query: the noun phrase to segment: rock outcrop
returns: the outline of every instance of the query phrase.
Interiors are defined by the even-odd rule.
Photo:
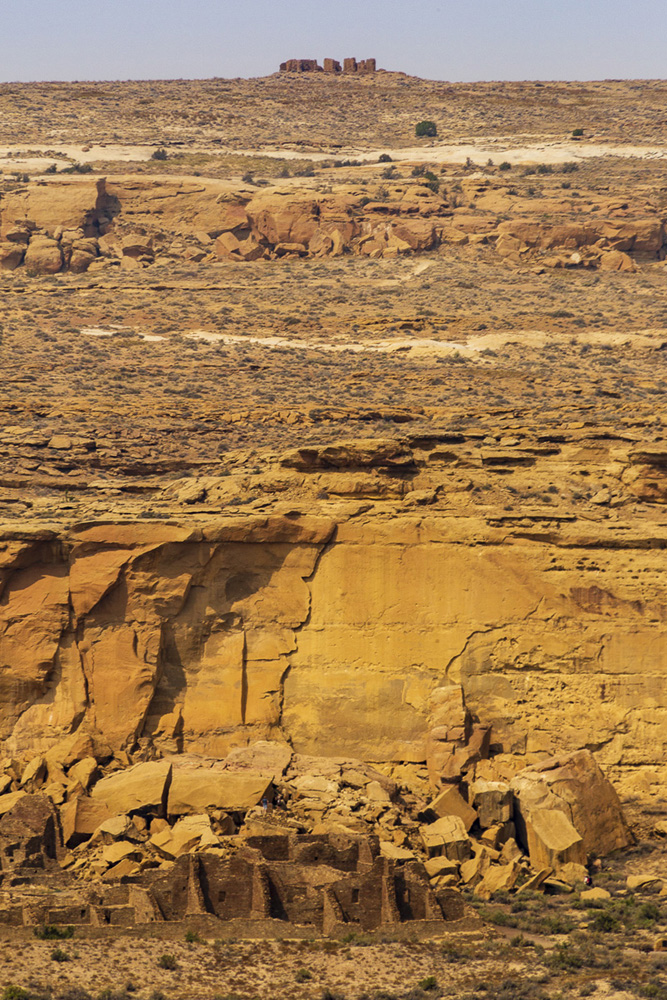
[[[467,247],[487,247],[509,264],[634,272],[641,263],[664,258],[666,241],[664,221],[657,213],[647,217],[645,204],[616,216],[611,202],[607,216],[603,207],[585,223],[569,221],[564,203],[545,204],[563,217],[563,221],[546,222],[535,215],[532,204],[515,206],[518,217],[500,221],[498,215],[504,204],[502,196],[493,194],[488,182],[466,182],[465,195],[474,199],[468,208],[458,207],[458,196],[419,176],[397,180],[370,198],[364,187],[337,185],[325,191],[289,186],[242,188],[208,179],[99,178],[95,181],[55,179],[5,195],[0,204],[0,269],[11,271],[23,265],[32,276],[68,271],[76,274],[119,267],[127,270],[180,261],[210,264],[222,261],[295,260],[305,257],[321,258],[346,254],[385,259],[437,250],[446,254]]]

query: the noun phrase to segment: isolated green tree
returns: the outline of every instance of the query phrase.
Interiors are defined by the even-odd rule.
[[[435,122],[428,120],[424,120],[415,125],[415,133],[417,137],[433,137],[437,136],[437,128]]]

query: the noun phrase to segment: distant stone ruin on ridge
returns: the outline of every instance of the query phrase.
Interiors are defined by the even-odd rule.
[[[329,58],[324,59],[324,63],[321,67],[315,59],[291,59],[280,64],[280,72],[298,73],[321,72],[332,74],[344,73],[349,74],[354,73],[367,74],[376,72],[376,58],[371,58],[358,61],[353,57],[344,59],[342,68],[339,61]]]

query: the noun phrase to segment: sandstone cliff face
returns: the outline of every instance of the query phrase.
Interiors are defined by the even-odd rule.
[[[81,726],[117,749],[143,736],[182,740],[184,745],[221,753],[232,743],[266,735],[281,724],[282,680],[295,645],[294,632],[307,619],[310,597],[306,582],[334,526],[324,519],[290,521],[281,518],[231,522],[202,530],[162,527],[152,530],[142,525],[106,525],[81,529],[66,538],[47,537],[5,544],[2,575],[2,732],[10,752],[43,751]]]
[[[450,518],[440,512],[342,520],[297,515],[225,518],[191,527],[174,524],[98,524],[8,537],[1,543],[0,662],[2,669],[2,733],[8,752],[26,757],[86,735],[114,749],[145,741],[166,752],[182,749],[222,756],[230,747],[265,738],[287,738],[298,752],[382,761],[425,761],[429,726],[429,696],[444,684],[462,684],[469,710],[485,725],[492,725],[491,746],[530,761],[543,752],[589,747],[618,777],[632,772],[635,790],[662,782],[667,734],[665,595],[662,552],[667,538],[598,525],[587,531],[565,524],[550,532],[493,526],[475,517]]]

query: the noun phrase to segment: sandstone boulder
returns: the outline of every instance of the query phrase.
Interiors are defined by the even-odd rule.
[[[599,265],[600,270],[605,271],[620,271],[634,273],[637,269],[635,263],[627,253],[617,250],[611,250],[602,254],[600,258]]]
[[[15,791],[0,795],[0,817],[9,812],[27,793],[23,791]]]
[[[658,893],[663,889],[664,879],[654,873],[629,874],[626,879],[626,886],[632,891],[649,892]]]
[[[433,222],[428,219],[406,219],[394,225],[393,234],[409,248],[414,251],[423,251],[432,249],[436,242],[436,230]]]
[[[478,780],[471,785],[470,792],[472,804],[478,815],[480,826],[484,829],[509,822],[512,818],[513,812],[513,794],[509,785],[501,782]]]
[[[25,248],[29,241],[31,230],[28,226],[14,225],[10,224],[2,231],[2,239],[13,244],[22,244]]]
[[[436,878],[442,876],[458,875],[459,865],[457,862],[442,856],[435,856],[426,860],[424,866],[430,878]]]
[[[25,253],[24,262],[27,272],[33,276],[46,275],[58,273],[62,269],[63,261],[62,251],[58,242],[54,240],[48,240],[44,238],[33,238],[30,243]]]
[[[283,775],[291,762],[293,755],[291,747],[287,744],[269,741],[257,741],[249,746],[235,748],[230,751],[225,759],[225,770],[231,771],[260,773],[270,775],[274,781]]]
[[[476,853],[472,858],[463,862],[460,867],[460,876],[462,881],[467,885],[474,887],[480,883],[489,870],[494,859],[490,852],[483,848]]]
[[[110,812],[106,802],[83,796],[79,796],[65,803],[60,810],[60,817],[64,844],[69,847],[74,847],[88,839],[96,830],[100,824],[110,817]]]
[[[499,892],[506,892],[514,888],[520,876],[521,868],[516,860],[504,865],[493,865],[488,868],[480,882],[475,886],[474,895],[479,898],[488,900],[495,894]]]
[[[423,843],[429,857],[443,855],[451,860],[463,861],[471,855],[471,842],[468,836],[465,824],[459,816],[444,816],[433,823],[421,828],[420,832]]]
[[[110,815],[141,810],[156,810],[161,813],[165,811],[172,768],[168,761],[155,761],[138,764],[110,775],[97,782],[92,791],[92,798],[107,805]]]
[[[595,887],[581,891],[580,896],[581,901],[586,902],[604,902],[611,899],[611,894],[606,890],[600,887]]]
[[[0,243],[0,270],[12,271],[19,267],[23,261],[25,253],[24,246],[14,243]]]
[[[532,867],[550,867],[557,871],[562,866],[569,863],[584,865],[586,861],[586,853],[582,838],[563,812],[553,809],[542,809],[532,811],[529,818],[525,820],[525,831],[526,845]]]
[[[213,238],[218,237],[221,233],[247,230],[250,226],[250,221],[245,210],[245,203],[222,200],[218,197],[217,204],[220,205],[215,217],[215,227],[210,234]]]
[[[151,237],[138,233],[134,233],[126,236],[122,239],[122,252],[123,256],[137,259],[143,257],[153,257],[153,242]]]
[[[283,243],[291,243],[307,245],[319,226],[319,209],[317,199],[305,194],[298,194],[290,192],[273,192],[269,194],[259,194],[250,201],[246,207],[247,214],[251,220],[255,232],[273,246]]]
[[[560,811],[581,837],[584,860],[587,853],[606,854],[632,844],[632,838],[624,818],[618,796],[611,784],[605,777],[591,752],[587,749],[549,758],[540,764],[519,773],[510,783],[515,799],[517,830],[520,838],[526,845],[526,825],[541,810]],[[567,860],[579,860],[573,856]]]
[[[240,771],[231,772],[203,767],[175,767],[169,791],[167,811],[170,816],[189,814],[200,814],[211,807],[227,811],[245,811],[257,805],[270,791],[273,779],[271,774]]]
[[[197,847],[206,848],[219,846],[219,842],[212,830],[209,817],[205,814],[199,814],[184,817],[175,824],[173,828],[164,829],[152,835],[149,843],[163,856],[170,859],[174,859],[192,851]]]
[[[74,249],[71,254],[68,265],[70,272],[77,274],[86,272],[95,259],[95,255],[79,249]]]
[[[73,785],[80,785],[83,790],[87,791],[98,773],[98,766],[96,758],[88,755],[70,767],[67,776],[68,781]]]
[[[30,230],[40,229],[53,236],[57,230],[80,230],[86,235],[94,235],[97,228],[97,221],[109,207],[110,200],[107,195],[105,178],[91,178],[73,180],[61,178],[55,179],[44,185],[30,185],[26,191],[9,192],[4,195],[0,207],[0,234],[17,229]]]
[[[382,856],[393,861],[415,861],[416,857],[413,851],[389,841],[383,841],[380,845],[380,852]]]
[[[439,817],[452,816],[457,816],[461,818],[468,831],[477,818],[477,813],[461,795],[456,786],[452,785],[446,788],[430,802],[428,808]]]

